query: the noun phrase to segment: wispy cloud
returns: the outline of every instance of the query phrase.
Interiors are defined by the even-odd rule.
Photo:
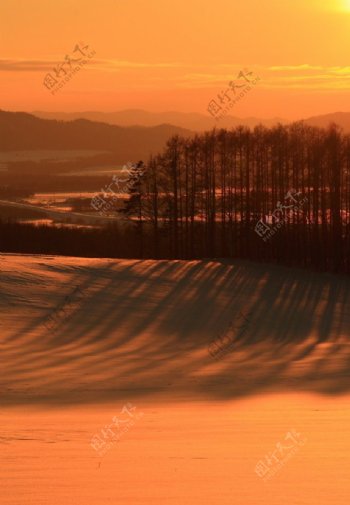
[[[46,71],[57,65],[57,61],[33,60],[16,60],[12,59],[6,60],[2,59],[4,60],[0,60],[0,71],[7,72],[7,71],[14,72],[25,72]]]
[[[110,71],[119,71],[125,69],[140,69],[163,68],[179,68],[184,66],[180,63],[166,62],[152,63],[142,62],[136,62],[121,60],[104,60],[92,59],[88,62],[101,70]],[[0,60],[0,71],[23,72],[49,71],[60,63],[64,63],[64,58],[58,58],[55,60],[32,60],[10,59],[4,59]]]
[[[138,69],[161,68],[183,68],[184,66],[183,64],[176,62],[136,62],[121,60],[96,60],[96,64],[104,68],[109,70],[130,69]]]
[[[296,89],[298,88],[308,90],[339,90],[350,89],[350,66],[337,66],[327,67],[307,64],[275,66],[249,65],[235,65],[219,64],[216,69],[212,67],[210,72],[197,72],[187,73],[178,78],[178,83],[180,87],[211,87],[215,86],[220,87],[228,85],[229,81],[237,79],[240,69],[247,68],[261,77],[259,88],[264,89]],[[227,67],[231,67],[231,72],[227,73]]]
[[[274,66],[266,68],[266,74],[262,86],[273,88],[287,88],[311,90],[339,90],[350,89],[350,66],[320,66],[304,64],[303,65],[287,66]]]
[[[267,70],[274,71],[288,71],[309,70],[321,70],[325,67],[319,66],[315,66],[307,64],[303,64],[299,65],[291,65],[277,66],[273,66],[267,67]]]
[[[224,87],[228,85],[229,81],[237,79],[238,74],[241,69],[246,68],[252,71],[261,78],[259,89],[279,89],[332,90],[339,90],[350,89],[350,66],[322,66],[305,63],[289,65],[259,65],[224,63],[212,64],[206,66],[202,64],[186,64],[179,62],[164,61],[160,62],[145,62],[111,59],[93,59],[88,60],[90,66],[97,72],[117,73],[123,75],[124,79],[129,79],[128,72],[137,72],[140,78],[137,82],[143,87],[150,85],[162,86],[167,85],[180,88],[207,88]],[[31,60],[19,59],[0,59],[0,72],[40,72],[45,73],[49,72],[60,63],[64,63],[64,58]]]

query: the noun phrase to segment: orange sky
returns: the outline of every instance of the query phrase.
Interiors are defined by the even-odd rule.
[[[212,1],[192,0],[0,0],[0,40],[2,51],[0,62],[0,108],[8,110],[38,110],[65,111],[94,110],[110,111],[135,108],[157,111],[174,110],[207,114],[208,102],[226,89],[242,68],[248,68],[260,76],[260,82],[235,108],[232,114],[242,117],[250,115],[261,117],[279,116],[289,119],[336,111],[350,111],[350,57],[349,52],[350,0],[218,0]],[[73,58],[73,50],[78,41],[85,41],[97,54],[53,96],[43,85],[44,76],[65,59],[66,54]]]

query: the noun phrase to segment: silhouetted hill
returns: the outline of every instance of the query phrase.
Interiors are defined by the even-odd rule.
[[[0,151],[15,150],[67,150],[84,149],[108,151],[116,153],[116,160],[122,162],[126,160],[143,159],[147,158],[149,154],[161,151],[167,140],[173,135],[190,136],[194,133],[184,129],[165,124],[148,128],[139,126],[131,127],[122,127],[80,119],[66,122],[62,121],[42,119],[27,113],[19,112],[8,112],[0,110]]]

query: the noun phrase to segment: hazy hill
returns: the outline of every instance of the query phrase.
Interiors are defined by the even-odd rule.
[[[322,127],[323,128],[328,127],[331,123],[335,123],[339,125],[346,132],[350,132],[350,112],[337,112],[323,115],[315,116],[305,119],[305,123],[306,123],[312,126]]]
[[[62,112],[50,112],[36,111],[32,113],[44,119],[71,120],[82,118],[94,121],[101,121],[105,123],[122,126],[131,126],[140,125],[149,127],[164,124],[171,124],[183,128],[198,131],[210,130],[215,126],[227,128],[231,128],[242,124],[246,126],[253,127],[260,123],[266,126],[271,126],[279,122],[286,123],[284,119],[276,118],[264,119],[252,117],[244,118],[240,118],[232,116],[227,116],[218,122],[207,113],[186,113],[173,111],[156,113],[136,109],[132,110],[123,110],[109,113],[105,112],[89,111],[66,113]]]
[[[246,126],[253,127],[260,124],[270,127],[278,123],[286,124],[291,122],[281,118],[260,118],[254,117],[240,118],[229,115],[218,122],[208,114],[173,112],[154,113],[142,110],[125,110],[107,113],[107,112],[90,111],[66,113],[62,112],[48,112],[38,111],[32,113],[41,118],[48,119],[66,120],[66,121],[80,118],[122,126],[130,126],[139,125],[151,127],[165,123],[175,125],[179,127],[197,131],[209,130],[215,126],[227,128],[231,128],[241,124]],[[328,127],[330,123],[335,123],[342,127],[346,132],[350,132],[350,112],[336,112],[327,114],[314,116],[304,119],[305,123],[312,125],[310,126]]]

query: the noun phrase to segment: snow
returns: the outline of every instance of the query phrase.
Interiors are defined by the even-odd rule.
[[[349,363],[350,301],[349,278],[242,261],[155,261],[96,259],[4,254],[0,257],[1,366],[0,385],[1,396],[2,504],[72,504],[97,505],[109,503],[178,504],[312,504],[347,503],[349,492]],[[293,428],[307,437],[307,442],[267,484],[256,475],[254,467]],[[112,421],[129,401],[145,414],[102,458],[90,445],[91,438]],[[220,359],[213,359],[208,350],[210,344],[238,321],[241,313],[250,314],[245,332],[235,331],[229,351]]]

